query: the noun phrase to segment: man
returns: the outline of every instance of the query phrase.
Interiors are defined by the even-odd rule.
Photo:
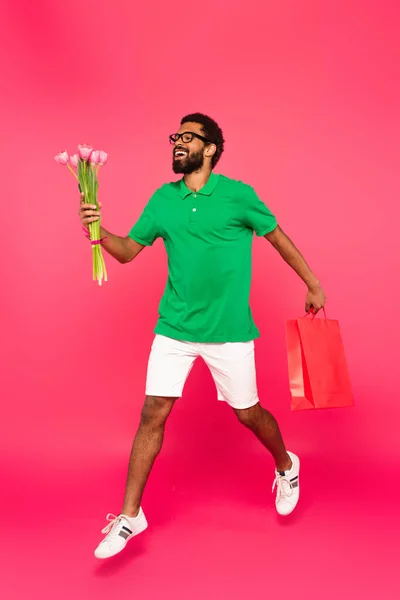
[[[106,535],[94,552],[97,558],[107,558],[120,552],[131,538],[146,529],[147,523],[141,505],[143,491],[155,459],[161,449],[165,423],[175,402],[181,395],[187,377],[197,356],[201,356],[210,369],[218,391],[218,399],[225,401],[232,407],[240,422],[253,432],[275,459],[276,510],[283,516],[293,512],[299,498],[299,458],[293,453],[287,452],[276,419],[260,405],[257,393],[254,354],[254,341],[259,335],[249,307],[251,271],[251,250],[253,233],[266,238],[307,285],[306,310],[317,312],[325,305],[325,296],[320,284],[300,253],[278,225],[276,219],[249,185],[212,173],[224,149],[223,133],[214,120],[198,112],[183,118],[178,132],[169,137],[173,148],[173,171],[184,176],[179,181],[166,184],[156,191],[127,237],[119,237],[101,228],[102,247],[121,263],[129,263],[147,246],[151,246],[158,237],[163,238],[168,255],[169,273],[166,288],[160,304],[158,321],[148,366],[145,400],[139,427],[132,446],[123,507],[119,515],[107,515],[109,523],[102,531]],[[80,217],[84,226],[99,219],[100,213],[95,206],[81,202]]]

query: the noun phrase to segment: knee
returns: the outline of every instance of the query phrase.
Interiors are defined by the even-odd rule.
[[[260,407],[258,403],[254,406],[246,409],[233,409],[240,423],[247,427],[247,428],[252,429],[256,427],[259,421],[260,417]]]
[[[146,427],[160,427],[164,424],[171,410],[174,399],[164,398],[152,396],[146,396],[146,398],[141,413],[141,418],[140,425]]]

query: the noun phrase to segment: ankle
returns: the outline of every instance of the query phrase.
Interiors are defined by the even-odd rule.
[[[276,469],[278,472],[289,471],[292,467],[293,464],[291,459],[289,455],[287,455],[286,460],[278,463],[276,463]]]
[[[123,507],[121,514],[122,514],[131,518],[134,518],[138,516],[140,509],[140,507],[131,507],[129,508]]]

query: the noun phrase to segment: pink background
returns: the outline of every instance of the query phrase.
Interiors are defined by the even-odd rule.
[[[399,10],[397,1],[238,1],[166,2],[162,0],[97,2],[7,1],[0,25],[1,52],[2,288],[2,416],[0,424],[2,487],[2,599],[161,598],[188,599],[263,598],[398,598],[399,468],[399,209],[400,61]],[[284,320],[303,314],[305,287],[264,240],[255,241],[252,305],[262,336],[256,345],[261,400],[278,418],[289,447],[302,457],[302,500],[291,519],[277,520],[271,493],[273,462],[255,439],[237,424],[227,406],[220,404],[205,365],[198,363],[168,424],[164,450],[151,477],[143,504],[151,527],[120,556],[101,564],[92,557],[106,513],[120,511],[130,448],[142,405],[147,360],[166,272],[165,252],[161,241],[126,267],[106,257],[110,283],[99,289],[91,280],[90,251],[78,225],[78,196],[73,177],[53,161],[54,154],[86,140],[111,156],[101,175],[100,199],[104,202],[104,225],[116,234],[126,234],[155,188],[173,178],[168,134],[176,130],[184,113],[198,110],[209,114],[221,124],[228,143],[217,171],[254,185],[321,279],[328,295],[327,315],[340,320],[356,402],[356,408],[291,414],[284,337]]]

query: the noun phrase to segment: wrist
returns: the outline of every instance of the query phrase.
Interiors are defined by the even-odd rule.
[[[306,284],[308,288],[308,290],[312,292],[317,290],[321,289],[321,285],[320,281],[316,278],[314,278],[310,281],[307,281]]]

